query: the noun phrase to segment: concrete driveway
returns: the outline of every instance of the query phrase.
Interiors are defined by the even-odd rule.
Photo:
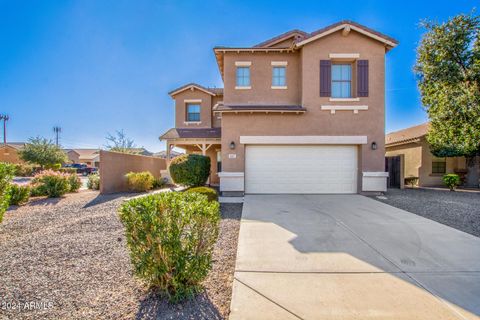
[[[480,238],[468,234],[360,195],[246,195],[244,204],[240,231],[230,319],[466,319],[480,319]]]

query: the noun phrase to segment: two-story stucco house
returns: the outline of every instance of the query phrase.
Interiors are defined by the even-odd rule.
[[[167,141],[167,152],[174,146],[184,148],[188,154],[194,152],[210,156],[212,163],[210,183],[218,183],[223,194],[327,193],[352,193],[386,191],[384,115],[385,117],[385,54],[398,44],[396,40],[352,21],[343,21],[311,33],[293,30],[251,47],[215,47],[214,52],[224,84],[224,89],[205,87],[191,83],[169,92],[175,101],[176,115],[175,126],[159,138]]]

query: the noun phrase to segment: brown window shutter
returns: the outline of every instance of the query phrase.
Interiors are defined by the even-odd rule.
[[[331,95],[331,61],[329,60],[320,60],[320,97],[330,97]]]
[[[357,96],[360,97],[368,97],[369,93],[369,67],[368,60],[358,60],[357,63]]]

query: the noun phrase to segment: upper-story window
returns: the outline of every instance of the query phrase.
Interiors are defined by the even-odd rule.
[[[331,98],[351,98],[352,94],[352,64],[332,64],[331,87]]]
[[[285,87],[286,85],[286,67],[284,66],[274,66],[272,70],[272,86],[275,87]]]
[[[237,66],[236,71],[236,87],[243,87],[247,88],[250,87],[250,67],[248,66]]]
[[[196,122],[200,121],[200,105],[195,103],[188,103],[187,106],[187,114],[186,121],[192,122]]]

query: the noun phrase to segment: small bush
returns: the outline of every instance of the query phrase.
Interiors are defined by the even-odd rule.
[[[207,181],[210,174],[210,158],[205,156],[193,154],[184,154],[173,159],[170,164],[169,168],[170,174],[172,178],[175,183],[189,187],[196,187],[205,185],[206,181]]]
[[[153,185],[152,188],[155,189],[159,189],[164,188],[167,184],[167,180],[166,182],[165,178],[158,178],[153,181]]]
[[[59,163],[54,163],[56,164],[51,164],[45,165],[45,167],[48,171],[48,169],[56,171],[59,171],[62,167],[63,166]]]
[[[4,214],[9,205],[10,199],[10,189],[11,185],[10,183],[13,178],[15,172],[15,168],[12,164],[6,163],[0,163],[0,223],[2,222]]]
[[[56,171],[50,170],[46,170],[36,174],[32,182],[36,187],[35,193],[43,194],[51,198],[59,197],[70,191],[70,186],[69,175]]]
[[[460,184],[460,179],[459,175],[455,174],[447,174],[443,176],[443,183],[451,190],[449,191],[454,191],[456,187]]]
[[[24,177],[30,177],[32,176],[34,171],[34,167],[32,165],[24,164],[15,164],[15,176]]]
[[[77,169],[75,168],[63,167],[58,170],[59,171],[65,173],[71,174],[75,174],[77,173]]]
[[[10,205],[22,205],[28,202],[30,195],[30,187],[28,186],[23,186],[15,184],[11,184],[10,191]]]
[[[413,177],[413,176],[411,177],[406,177],[404,180],[405,184],[410,185],[408,186],[415,187],[417,185],[419,178],[417,177]]]
[[[33,197],[47,196],[47,194],[45,188],[40,184],[31,184],[30,187],[30,196]]]
[[[142,171],[144,172],[130,172],[125,175],[127,179],[128,189],[130,189],[130,191],[140,192],[147,191],[153,188],[153,183],[155,182],[155,178],[151,173],[147,171]]]
[[[99,190],[100,188],[100,178],[99,174],[92,174],[88,176],[87,187],[88,189],[95,190]]]
[[[147,281],[151,286],[156,287],[164,291],[172,303],[194,295],[200,288],[200,284],[206,277],[211,266],[213,248],[218,236],[218,227],[220,216],[218,202],[209,202],[204,196],[194,193],[186,193],[168,192],[136,198],[124,203],[120,210],[120,218],[125,227],[128,246],[130,250],[131,261],[137,276]]]
[[[216,191],[216,190],[213,189],[208,187],[194,187],[196,188],[191,188],[185,191],[185,192],[190,193],[198,193],[207,196],[208,200],[211,201],[218,201],[218,195]]]
[[[68,174],[69,188],[69,192],[78,192],[78,191],[82,185],[81,179],[78,177],[76,173],[74,174]]]

